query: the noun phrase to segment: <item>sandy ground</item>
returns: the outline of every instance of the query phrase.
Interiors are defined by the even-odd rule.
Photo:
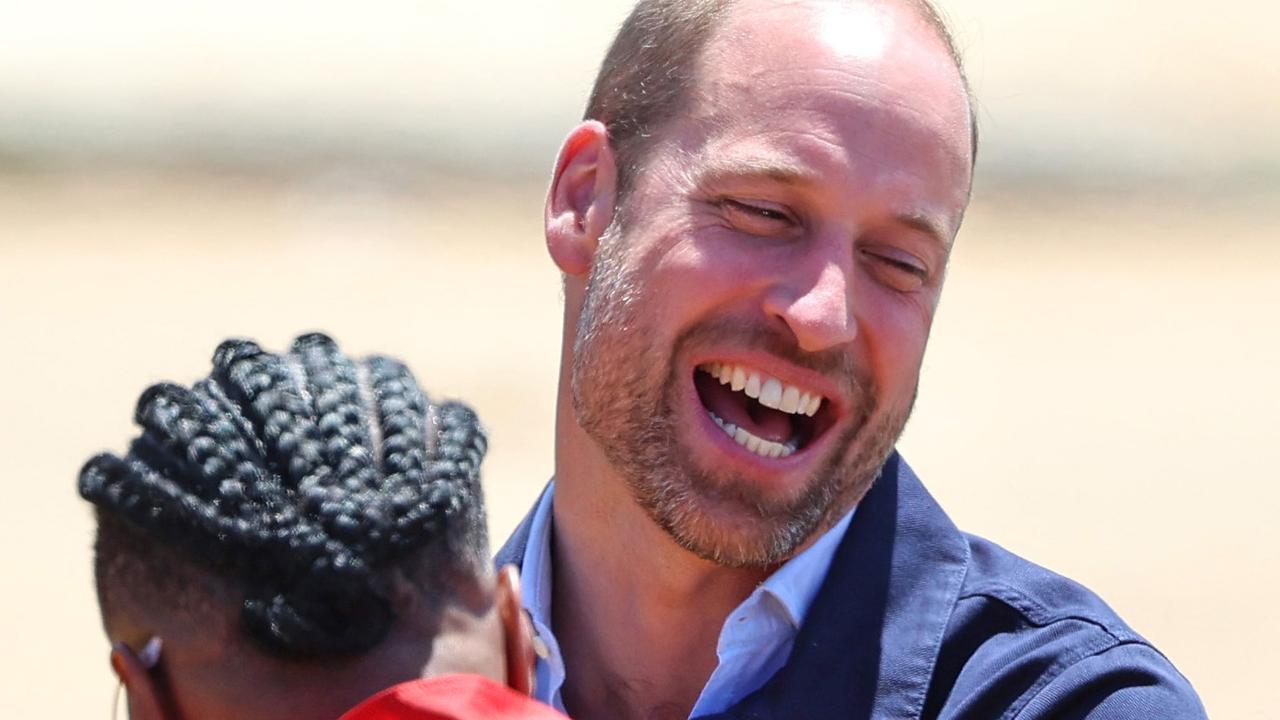
[[[486,481],[494,539],[500,542],[551,472],[551,424],[559,330],[559,283],[540,243],[540,189],[426,184],[406,188],[341,174],[303,182],[89,175],[0,178],[0,387],[7,402],[0,419],[6,470],[0,516],[3,636],[9,649],[0,657],[5,717],[106,717],[113,687],[91,587],[89,513],[73,492],[76,471],[91,452],[124,447],[136,394],[155,379],[189,381],[205,372],[212,349],[226,335],[244,335],[280,349],[300,330],[326,328],[351,352],[384,352],[406,358],[427,388],[472,401],[492,431]],[[1279,590],[1280,424],[1276,423],[1280,252],[1276,197],[1216,204],[1169,200],[1122,202],[979,197],[960,240],[924,372],[920,403],[901,447],[958,524],[1094,587],[1194,681],[1214,718],[1260,718],[1269,715],[1280,630],[1272,599]]]

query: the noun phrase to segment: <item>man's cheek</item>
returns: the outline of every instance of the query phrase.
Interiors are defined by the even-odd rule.
[[[886,326],[860,325],[865,353],[862,359],[874,380],[874,384],[878,392],[878,404],[882,406],[900,408],[910,403],[917,385],[929,329],[916,322],[907,322],[908,318],[899,318],[899,322],[893,322]]]

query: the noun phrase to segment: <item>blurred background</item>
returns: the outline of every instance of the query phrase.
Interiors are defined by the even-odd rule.
[[[226,335],[250,336],[277,350],[303,329],[327,329],[352,353],[383,352],[407,359],[427,389],[472,401],[492,432],[486,480],[495,544],[515,525],[549,474],[560,319],[559,278],[543,252],[540,216],[543,189],[559,140],[580,114],[596,65],[629,4],[626,0],[275,2],[0,1],[0,375],[4,502],[0,503],[0,615],[9,649],[0,656],[6,717],[106,717],[114,688],[91,585],[89,512],[73,491],[79,465],[94,451],[125,447],[137,393],[159,378],[188,382],[206,373],[213,348]],[[967,56],[984,138],[973,205],[959,240],[903,451],[958,524],[1093,587],[1192,678],[1213,717],[1269,717],[1280,629],[1273,598],[1280,589],[1280,421],[1280,322],[1280,55],[1273,40],[1280,9],[1262,1],[1122,3],[1103,0],[950,0],[941,3]]]

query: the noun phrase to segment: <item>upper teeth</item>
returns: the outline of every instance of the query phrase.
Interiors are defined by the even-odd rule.
[[[725,363],[714,362],[700,366],[702,370],[719,380],[721,384],[727,384],[735,391],[741,391],[764,406],[788,413],[813,416],[821,405],[823,398],[820,393],[803,390],[793,385],[785,385],[776,378],[742,366]]]

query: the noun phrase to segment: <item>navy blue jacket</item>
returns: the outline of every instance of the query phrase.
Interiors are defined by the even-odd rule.
[[[764,685],[729,710],[706,719],[935,718],[953,720],[1036,719],[1205,718],[1205,712],[1190,684],[1163,655],[1125,624],[1107,605],[1084,587],[1026,561],[988,541],[959,531],[895,452],[862,502],[834,557],[829,572],[800,629],[787,664]],[[531,520],[526,518],[496,556],[499,564],[521,563]]]

